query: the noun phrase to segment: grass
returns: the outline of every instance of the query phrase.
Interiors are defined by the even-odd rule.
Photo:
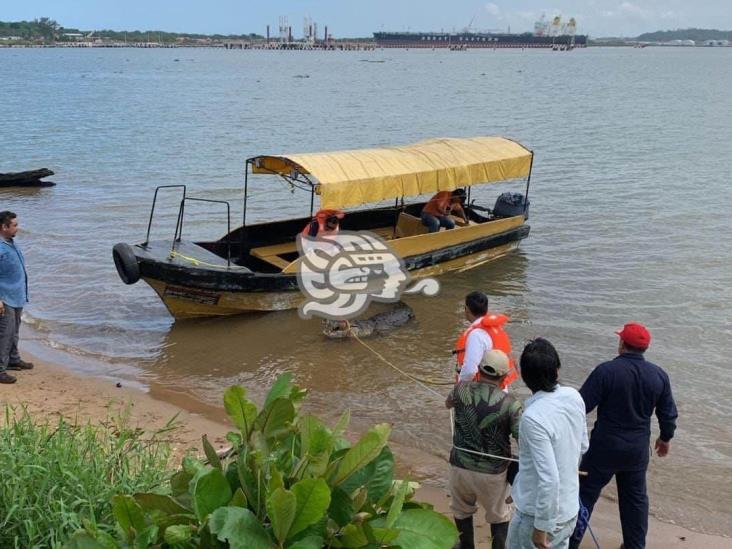
[[[154,491],[172,473],[168,468],[170,449],[164,435],[174,428],[173,420],[163,429],[150,433],[130,427],[127,414],[121,414],[98,424],[73,422],[62,419],[35,421],[25,409],[6,408],[4,420],[0,426],[0,548],[59,547],[87,521],[101,531],[113,532],[115,523],[111,509],[112,495]]]

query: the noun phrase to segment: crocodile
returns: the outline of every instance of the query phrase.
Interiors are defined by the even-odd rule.
[[[367,337],[380,334],[387,331],[400,327],[415,317],[414,310],[403,302],[399,302],[393,309],[372,316],[366,319],[357,319],[348,321],[342,320],[323,320],[323,332],[327,337],[337,339],[351,337]]]

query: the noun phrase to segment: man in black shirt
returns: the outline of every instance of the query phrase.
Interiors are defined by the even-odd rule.
[[[655,442],[656,455],[663,457],[667,455],[676,426],[677,410],[673,398],[669,378],[663,369],[645,360],[643,354],[650,344],[651,335],[644,325],[629,322],[619,333],[619,356],[596,367],[580,389],[588,413],[598,407],[597,419],[591,434],[589,451],[584,455],[580,468],[588,474],[580,479],[580,499],[591,513],[603,487],[615,476],[617,485],[620,516],[625,549],[644,549],[648,525],[648,499],[646,489],[646,472],[649,461],[650,421],[655,410],[661,434]],[[578,548],[582,537],[576,530],[569,548]]]

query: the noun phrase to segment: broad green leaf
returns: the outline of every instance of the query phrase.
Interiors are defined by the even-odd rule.
[[[221,462],[219,457],[215,450],[209,441],[207,435],[204,434],[202,437],[202,442],[203,448],[209,464],[213,467],[222,470]]]
[[[353,524],[348,524],[342,531],[340,536],[337,538],[343,548],[359,548],[370,543],[361,525]],[[411,548],[410,546],[403,546]]]
[[[357,471],[368,464],[378,456],[387,442],[390,431],[388,424],[381,424],[374,427],[370,430],[350,449],[346,453],[340,462],[335,476],[332,482],[332,486],[337,486]]]
[[[112,510],[114,516],[125,535],[128,541],[132,541],[137,533],[142,532],[147,526],[142,508],[137,503],[131,495],[117,495],[112,497]]]
[[[152,493],[138,493],[133,496],[135,500],[145,512],[151,512],[157,511],[167,515],[184,514],[189,513],[192,511],[184,507],[171,497],[164,495]]]
[[[394,545],[412,549],[441,549],[452,547],[458,539],[458,533],[452,521],[437,512],[420,509],[413,509],[402,512],[393,526],[401,531],[398,536],[393,542]]]
[[[107,549],[106,546],[99,542],[90,534],[83,531],[79,531],[72,536],[63,547],[66,549]]]
[[[333,437],[325,425],[316,417],[312,415],[306,415],[299,421],[299,428],[301,439],[301,445],[302,455],[307,453],[314,456],[331,450],[333,441]]]
[[[296,513],[288,534],[288,538],[292,537],[314,523],[318,522],[327,510],[330,504],[330,490],[324,479],[320,478],[316,479],[306,479],[298,482],[291,487],[291,491],[296,495]]]
[[[247,499],[245,494],[242,488],[238,488],[234,493],[231,499],[227,506],[236,507],[240,507],[247,508]]]
[[[196,458],[192,456],[186,455],[182,461],[182,469],[192,477],[196,475],[199,471],[205,467],[205,466],[201,461]]]
[[[367,466],[368,476],[366,486],[368,490],[368,500],[373,503],[378,502],[390,489],[392,485],[394,473],[394,458],[392,453],[388,446],[385,446],[377,458]]]
[[[155,544],[157,540],[159,532],[159,529],[157,525],[151,525],[141,532],[136,538],[134,544],[134,549],[147,549]]]
[[[379,546],[386,545],[390,545],[398,536],[400,532],[398,529],[394,528],[372,527],[371,529],[372,535]]]
[[[283,488],[279,488],[271,493],[267,501],[267,511],[271,522],[274,535],[281,545],[286,539],[295,518],[297,507],[296,497],[294,493]]]
[[[194,526],[190,525],[174,525],[167,528],[164,533],[164,539],[167,544],[172,545],[181,544],[190,540],[193,536],[194,530]]]
[[[189,494],[189,485],[194,475],[190,474],[184,470],[180,470],[173,475],[170,480],[171,490],[172,495],[176,498]]]
[[[290,396],[294,387],[291,382],[293,375],[289,372],[281,374],[272,385],[265,400],[264,407],[266,408],[276,400],[282,398],[287,400]]]
[[[193,510],[201,522],[211,513],[218,508],[227,505],[232,496],[230,485],[222,472],[218,469],[209,468],[200,472],[193,481]]]
[[[246,398],[246,391],[243,387],[235,385],[228,388],[224,394],[224,406],[228,415],[236,427],[242,432],[246,441],[253,428],[254,421],[257,416],[257,406]]]
[[[388,529],[393,526],[402,510],[405,498],[409,488],[409,483],[403,480],[399,485],[399,487],[388,512],[385,525]]]
[[[337,422],[333,429],[333,433],[334,437],[341,437],[350,424],[350,410],[345,410]]]
[[[290,424],[293,420],[295,413],[292,403],[286,399],[277,399],[268,406],[266,406],[255,420],[255,427],[260,431],[268,438],[274,438],[286,432],[289,428]]]
[[[328,514],[336,523],[340,528],[351,522],[354,515],[354,512],[350,496],[340,488],[336,487],[331,492],[331,502],[329,507]]]
[[[258,514],[262,502],[261,500],[264,496],[264,491],[258,478],[249,466],[246,454],[240,454],[237,460],[237,471],[240,482],[248,501],[250,507]]]
[[[237,507],[222,507],[213,512],[209,519],[209,527],[212,533],[216,535],[218,540],[222,542],[228,542],[231,549],[271,549],[273,545],[266,531],[254,514],[250,510]]]
[[[268,492],[270,493],[274,492],[277,488],[284,488],[284,482],[282,474],[278,468],[274,465],[275,464],[271,465],[269,470],[270,478],[268,484]]]
[[[192,514],[180,514],[176,515],[171,515],[163,516],[155,520],[155,523],[159,530],[163,532],[169,527],[175,525],[194,525],[198,523],[198,520],[196,516]]]
[[[322,537],[316,536],[310,536],[294,542],[286,544],[286,549],[321,549],[324,545],[324,541]]]

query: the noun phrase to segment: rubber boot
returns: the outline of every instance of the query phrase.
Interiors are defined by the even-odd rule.
[[[474,542],[473,517],[471,516],[464,519],[459,519],[455,518],[454,520],[459,533],[459,540],[453,549],[475,549]]]
[[[580,540],[576,540],[576,539],[572,537],[569,541],[569,546],[568,544],[569,549],[579,549],[581,542],[581,538]]]
[[[492,541],[492,549],[505,549],[508,531],[509,529],[509,522],[496,523],[490,525]]]

